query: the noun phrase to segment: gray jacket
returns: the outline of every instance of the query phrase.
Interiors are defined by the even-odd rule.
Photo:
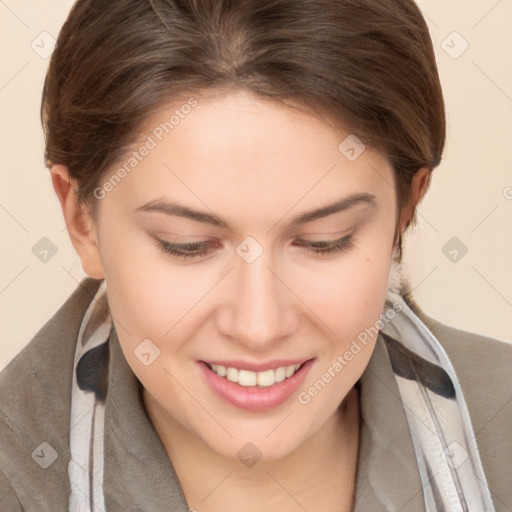
[[[75,347],[82,318],[100,282],[87,277],[58,311],[0,374],[0,510],[4,512],[67,511],[70,488],[67,470],[69,459],[71,382]],[[140,384],[125,360],[114,328],[109,343],[110,371],[105,413],[105,461],[103,487],[107,512],[187,512],[192,505],[201,510],[200,504],[187,504],[172,464],[145,411],[140,392]],[[496,512],[512,512],[512,346],[504,342],[447,326],[425,315],[415,303],[411,302],[413,310],[444,347],[457,373],[467,403],[483,466]],[[384,343],[379,335],[373,355],[360,380],[362,424],[354,512],[377,512],[381,511],[420,512],[424,511],[422,487],[405,415]],[[58,457],[46,468],[37,462],[42,443],[48,443]]]

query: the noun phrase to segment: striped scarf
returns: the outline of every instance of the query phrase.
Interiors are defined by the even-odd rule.
[[[392,309],[397,313],[380,329],[379,336],[383,337],[405,411],[422,483],[426,512],[495,512],[487,486],[467,408],[456,374],[446,353],[439,342],[408,306],[400,295],[388,290],[385,307],[386,312]],[[108,306],[105,280],[98,289],[85,314],[80,327],[74,359],[70,425],[71,429],[70,444],[71,458],[68,468],[71,490],[68,512],[105,512],[103,489],[103,432],[109,369],[109,337],[113,325]]]

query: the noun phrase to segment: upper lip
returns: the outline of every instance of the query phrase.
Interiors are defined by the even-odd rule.
[[[260,372],[281,367],[285,367],[293,365],[302,364],[308,361],[310,359],[280,359],[262,363],[255,363],[239,360],[233,360],[229,361],[223,360],[214,360],[202,361],[211,365],[220,365],[228,368],[229,367],[235,368],[240,370],[244,370],[256,372]]]

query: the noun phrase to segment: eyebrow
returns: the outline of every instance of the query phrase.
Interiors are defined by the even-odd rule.
[[[136,212],[158,212],[173,216],[177,216],[212,225],[231,229],[226,221],[213,213],[209,213],[192,209],[184,205],[177,202],[168,202],[162,199],[155,199],[135,209]],[[376,206],[376,198],[373,194],[367,193],[357,193],[343,198],[333,203],[301,214],[293,219],[290,223],[290,227],[297,227],[304,224],[333,214],[339,212],[347,210],[361,204]]]

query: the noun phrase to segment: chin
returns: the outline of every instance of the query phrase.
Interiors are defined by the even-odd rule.
[[[283,431],[281,436],[274,432],[271,441],[267,436],[266,432],[261,431],[259,435],[244,435],[244,433],[239,431],[239,435],[233,438],[229,437],[229,442],[225,439],[216,439],[212,442],[205,441],[213,452],[227,459],[238,461],[249,468],[257,462],[267,462],[280,460],[286,457],[295,450],[300,442],[293,440],[287,432]]]

